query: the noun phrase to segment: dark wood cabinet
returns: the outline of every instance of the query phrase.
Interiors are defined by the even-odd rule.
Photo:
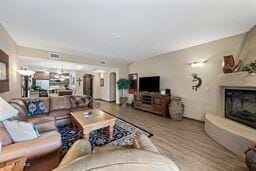
[[[168,106],[171,100],[171,96],[169,95],[162,95],[159,93],[151,93],[142,92],[138,93],[135,93],[134,98],[134,108],[143,110],[158,114],[165,116],[168,116],[169,114]]]
[[[48,72],[38,72],[38,71],[34,74],[34,78],[38,80],[49,80],[50,78],[50,73]]]

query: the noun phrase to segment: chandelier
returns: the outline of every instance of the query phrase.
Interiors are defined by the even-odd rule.
[[[60,69],[61,68],[54,77],[59,80],[62,81],[66,80],[64,79],[69,79],[69,76],[65,76],[65,75],[62,68],[63,68],[62,63],[61,65]]]

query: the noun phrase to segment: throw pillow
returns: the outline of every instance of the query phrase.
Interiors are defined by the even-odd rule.
[[[28,116],[31,116],[43,114],[47,112],[46,109],[46,107],[44,101],[40,99],[38,99],[34,100],[26,101],[26,103],[28,111]]]
[[[7,131],[13,140],[14,142],[18,142],[28,140],[34,139],[38,137],[39,135],[37,130],[35,129],[34,124],[22,121],[15,120],[11,121],[5,120],[3,123]]]
[[[2,146],[8,145],[13,143],[13,141],[11,137],[5,128],[2,122],[0,122],[0,141],[2,144]]]
[[[84,102],[85,101],[83,101],[81,96],[74,96],[73,95],[69,96],[69,97],[72,109],[73,108],[78,108],[85,107],[86,106]]]
[[[84,102],[87,107],[89,104],[92,100],[93,99],[92,96],[84,95],[86,96],[84,96],[81,98]]]

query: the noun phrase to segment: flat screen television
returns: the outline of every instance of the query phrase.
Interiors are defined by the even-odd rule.
[[[139,90],[140,92],[144,91],[149,92],[159,92],[160,90],[160,76],[155,76],[151,77],[140,77],[139,80]]]

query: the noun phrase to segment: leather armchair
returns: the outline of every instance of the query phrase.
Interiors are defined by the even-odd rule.
[[[84,140],[79,140],[72,146],[59,165],[54,171],[79,171],[94,170],[115,171],[126,170],[139,171],[143,170],[152,171],[179,171],[178,167],[168,158],[160,154],[157,149],[149,139],[149,138],[144,135],[140,135],[140,136],[136,138],[132,146],[107,146],[99,149],[92,153],[90,145],[88,141]]]

